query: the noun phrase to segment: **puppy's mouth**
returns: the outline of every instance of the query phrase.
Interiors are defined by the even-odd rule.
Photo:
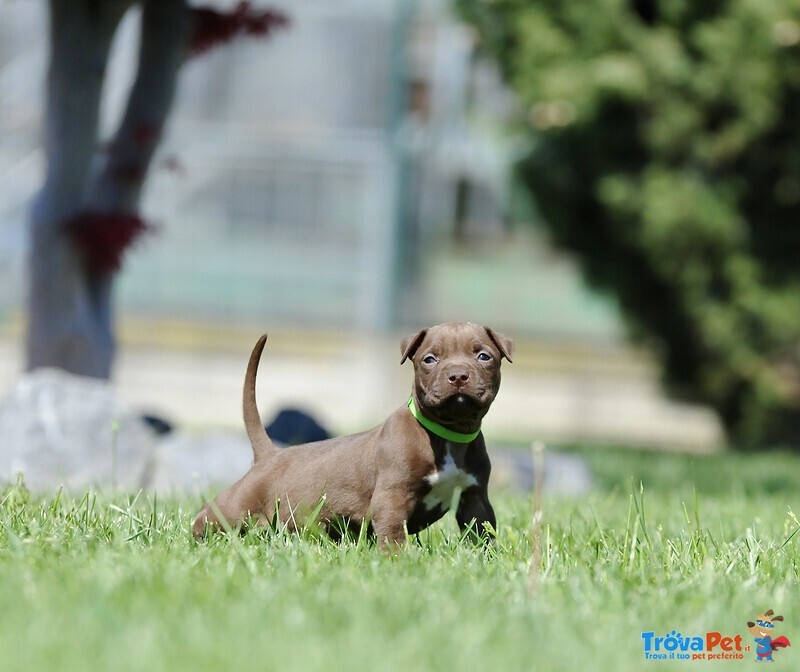
[[[443,407],[452,406],[456,408],[469,408],[482,407],[483,403],[481,399],[478,395],[472,394],[465,392],[456,392],[443,399],[441,405]]]
[[[429,410],[433,410],[442,421],[479,421],[487,411],[492,401],[492,396],[486,389],[472,390],[461,389],[442,393],[438,391],[433,391],[425,395],[425,405]]]
[[[475,389],[470,389],[463,388],[450,390],[432,389],[425,396],[430,406],[438,408],[442,408],[451,407],[455,408],[480,407],[486,406],[489,402],[487,393],[485,388]]]

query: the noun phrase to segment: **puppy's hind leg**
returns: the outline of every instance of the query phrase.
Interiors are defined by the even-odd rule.
[[[223,530],[229,533],[241,527],[251,516],[257,520],[268,514],[261,504],[261,499],[258,495],[262,486],[261,479],[254,477],[252,470],[229,488],[221,493],[212,501],[207,501],[203,506],[193,522],[192,530],[195,537],[203,537],[210,531],[216,531]]]

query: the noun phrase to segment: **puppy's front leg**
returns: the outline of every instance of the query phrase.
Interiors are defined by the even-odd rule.
[[[402,488],[377,490],[373,495],[370,507],[372,518],[372,527],[377,537],[380,548],[388,553],[395,553],[406,539],[405,523],[410,513],[409,496]]]
[[[456,518],[461,530],[471,529],[472,533],[470,536],[477,541],[481,540],[488,542],[488,536],[486,535],[485,524],[491,525],[492,529],[496,529],[496,520],[494,511],[485,488],[473,487],[466,490],[462,493],[456,513]]]

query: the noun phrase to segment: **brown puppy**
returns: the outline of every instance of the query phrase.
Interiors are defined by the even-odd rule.
[[[401,364],[411,358],[416,372],[411,399],[377,427],[366,432],[288,448],[278,448],[269,439],[260,420],[255,397],[256,372],[267,336],[262,336],[251,354],[244,382],[243,399],[244,422],[255,456],[251,470],[216,498],[213,505],[205,504],[192,524],[196,537],[219,525],[218,513],[233,527],[251,518],[264,525],[277,518],[292,529],[301,524],[324,495],[324,501],[317,520],[330,529],[337,520],[355,528],[366,522],[382,546],[403,543],[407,532],[414,535],[446,514],[456,489],[462,490],[456,514],[459,526],[483,533],[485,523],[495,527],[495,516],[486,491],[491,467],[479,426],[499,390],[501,358],[512,359],[513,341],[492,329],[469,323],[447,323],[422,330],[401,342]]]

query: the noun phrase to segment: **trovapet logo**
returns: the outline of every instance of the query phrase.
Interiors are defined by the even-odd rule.
[[[783,616],[777,615],[771,609],[759,615],[752,621],[747,621],[747,628],[755,643],[755,647],[749,643],[751,637],[737,633],[724,633],[716,631],[686,635],[674,629],[661,636],[654,631],[642,632],[641,636],[645,660],[710,661],[754,660],[758,662],[772,662],[777,650],[791,646],[786,636],[775,637],[775,623],[784,621]]]
[[[743,653],[751,650],[750,644],[742,644],[742,634],[726,635],[716,631],[687,636],[675,630],[658,637],[654,631],[642,633],[643,646],[645,658],[649,660],[732,660],[745,658]]]

